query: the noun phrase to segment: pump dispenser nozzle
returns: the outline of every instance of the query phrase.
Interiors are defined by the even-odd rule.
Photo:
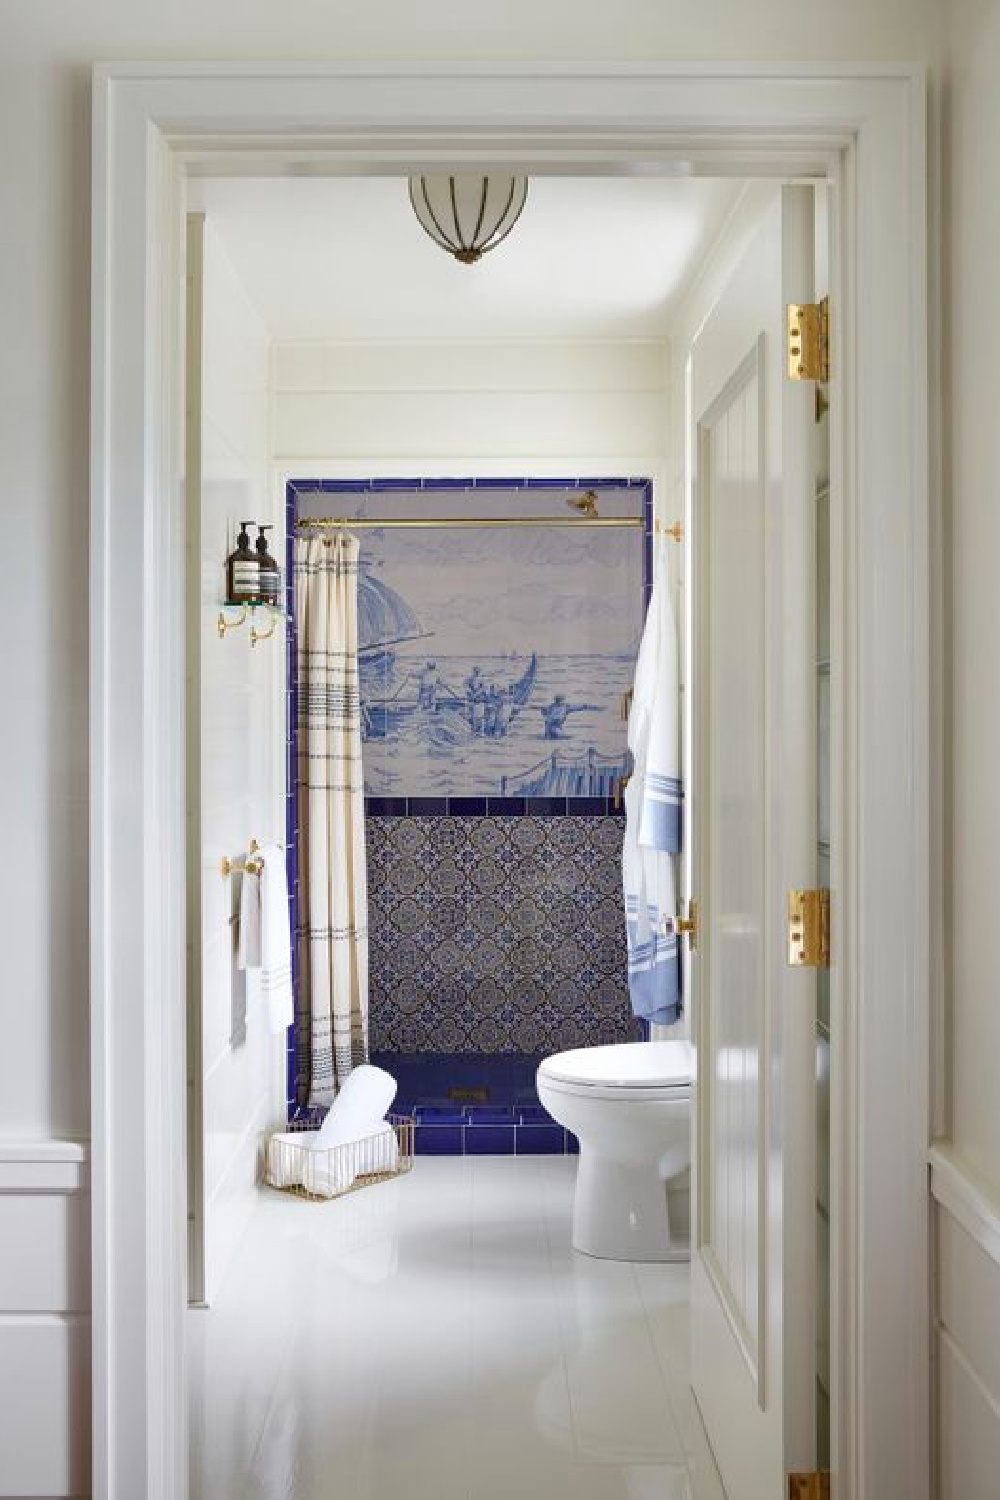
[[[272,525],[263,525],[256,523],[258,527],[258,536],[256,542],[257,559],[260,570],[260,591],[262,599],[267,603],[278,606],[280,593],[280,573],[277,562],[268,552],[266,534],[267,530],[274,529]]]

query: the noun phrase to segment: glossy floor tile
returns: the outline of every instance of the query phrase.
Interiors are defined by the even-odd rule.
[[[575,1157],[421,1158],[410,1176],[329,1203],[311,1204],[265,1190],[213,1309],[189,1313],[191,1500],[626,1500],[724,1500],[687,1388],[687,1268],[681,1265],[641,1266],[593,1260],[571,1251],[570,1230]]]

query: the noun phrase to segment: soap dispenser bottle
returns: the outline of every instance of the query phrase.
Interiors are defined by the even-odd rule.
[[[228,557],[226,567],[227,603],[250,603],[260,599],[260,561],[251,549],[247,527],[255,523],[243,520],[237,539],[237,548]]]
[[[278,606],[280,601],[280,572],[276,560],[267,550],[266,531],[274,528],[270,525],[258,525],[258,537],[256,541],[256,550],[259,569],[259,584],[260,598],[267,604]]]

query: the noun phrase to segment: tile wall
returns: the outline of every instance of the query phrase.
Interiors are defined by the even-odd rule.
[[[370,1033],[374,1052],[539,1055],[574,1047],[622,1041],[639,1034],[629,1012],[620,867],[624,823],[622,817],[574,815],[367,817],[369,897]]]

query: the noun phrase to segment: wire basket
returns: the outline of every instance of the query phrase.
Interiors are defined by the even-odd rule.
[[[328,1201],[374,1184],[404,1175],[412,1169],[414,1157],[415,1119],[409,1116],[390,1114],[382,1128],[365,1138],[323,1149],[316,1149],[312,1142],[318,1133],[317,1122],[310,1119],[290,1122],[287,1131],[272,1135],[268,1141],[264,1175],[268,1184],[279,1190],[309,1201]],[[297,1135],[304,1137],[300,1142],[291,1138]]]

